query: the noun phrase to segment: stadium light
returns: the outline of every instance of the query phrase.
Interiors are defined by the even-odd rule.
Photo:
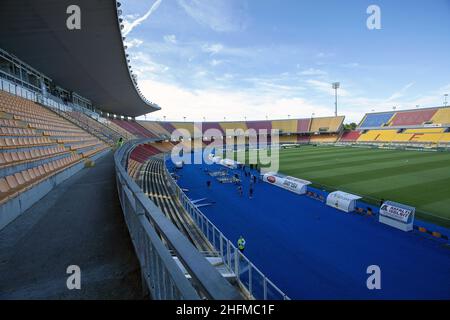
[[[444,94],[444,106],[447,106],[447,102],[448,94],[446,94],[448,93]]]
[[[332,87],[335,91],[335,116],[337,116],[338,103],[337,96],[337,89],[341,88],[340,87],[340,82],[333,82],[332,85]]]

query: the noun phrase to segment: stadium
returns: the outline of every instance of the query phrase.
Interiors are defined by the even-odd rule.
[[[123,28],[122,4],[114,0],[90,1],[35,1],[1,0],[0,16],[0,299],[141,299],[166,300],[450,300],[450,109],[446,100],[440,105],[413,106],[385,111],[366,109],[355,125],[350,127],[345,113],[338,110],[337,91],[334,109],[327,115],[292,117],[267,116],[263,119],[225,120],[205,121],[145,119],[165,107],[145,98],[130,64]],[[67,18],[81,9],[83,27],[77,28],[76,17],[70,29]],[[374,276],[381,272],[381,282]],[[333,91],[340,86],[333,82]]]

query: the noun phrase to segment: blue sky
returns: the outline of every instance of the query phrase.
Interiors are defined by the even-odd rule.
[[[127,44],[134,72],[138,75],[139,85],[147,98],[159,104],[163,110],[147,115],[147,119],[161,119],[165,116],[169,120],[216,120],[273,119],[332,115],[334,111],[334,99],[331,82],[340,80],[339,101],[339,113],[347,117],[346,122],[359,121],[365,112],[389,110],[394,106],[401,109],[442,105],[444,93],[450,93],[450,0],[380,0],[367,1],[363,0],[319,0],[311,1],[287,0],[122,0],[122,7]],[[381,8],[381,30],[370,30],[366,27],[367,7],[373,3]]]

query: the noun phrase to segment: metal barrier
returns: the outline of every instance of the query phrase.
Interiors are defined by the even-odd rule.
[[[166,165],[164,165],[166,178],[174,191],[181,204],[190,215],[205,236],[219,253],[223,261],[232,272],[236,275],[236,279],[239,283],[254,299],[263,300],[290,300],[288,296],[272,282],[244,255],[236,248],[230,240],[226,238],[220,230],[195,206],[178,185],[168,170]]]
[[[169,221],[155,204],[149,199],[129,176],[126,170],[129,155],[134,148],[141,144],[152,141],[154,139],[141,139],[127,142],[115,152],[114,158],[116,170],[116,179],[119,198],[125,219],[141,269],[142,279],[153,299],[187,299],[191,300],[204,299],[233,300],[242,299],[238,290],[234,287],[206,260],[180,231]],[[191,279],[188,280],[185,273],[176,263],[171,252],[179,259]]]

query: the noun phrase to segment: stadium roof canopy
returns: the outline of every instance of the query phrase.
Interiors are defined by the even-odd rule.
[[[126,54],[124,50],[116,4],[116,0],[0,0],[0,47],[11,53],[49,77],[58,85],[68,90],[73,91],[89,99],[99,108],[106,112],[128,116],[138,116],[160,109],[157,105],[147,101],[140,95],[129,73]],[[68,30],[66,21],[70,15],[65,12],[70,5],[78,5],[81,10],[81,30]]]

